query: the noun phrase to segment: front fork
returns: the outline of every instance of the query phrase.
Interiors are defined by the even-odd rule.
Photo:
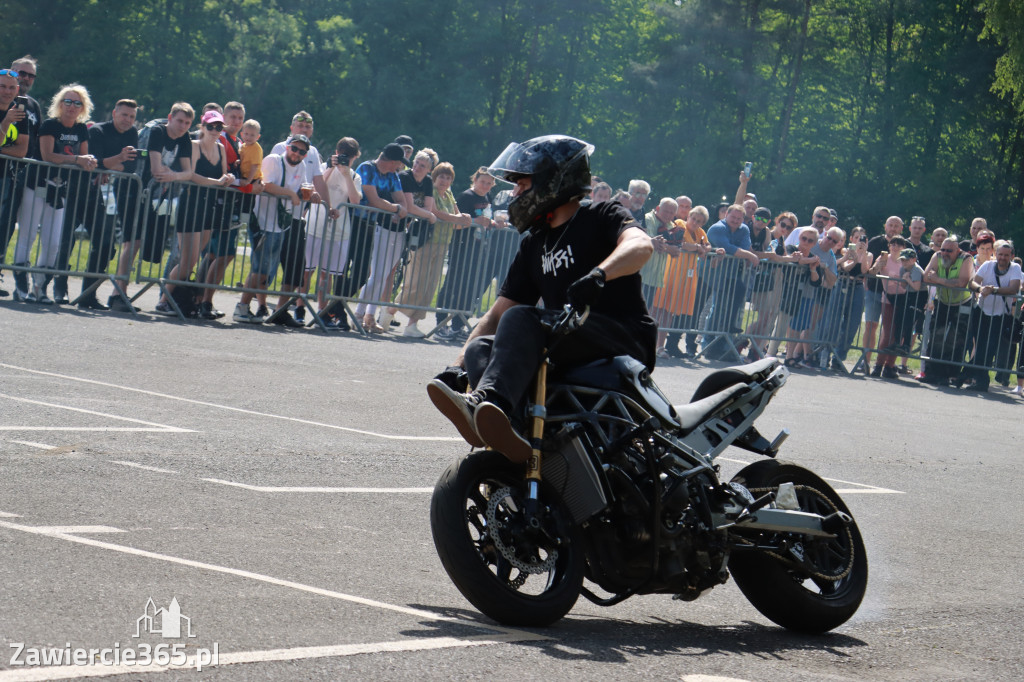
[[[530,441],[532,452],[526,464],[526,489],[525,510],[527,522],[533,527],[540,527],[540,522],[537,517],[537,513],[539,506],[539,490],[541,479],[542,445],[546,416],[546,381],[549,362],[546,357],[537,371],[535,391],[531,416],[531,437]]]

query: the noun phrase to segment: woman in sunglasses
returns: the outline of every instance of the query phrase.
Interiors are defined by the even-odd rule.
[[[179,262],[169,273],[168,280],[188,281],[191,274],[214,230],[228,229],[230,217],[224,209],[226,192],[224,188],[234,183],[234,176],[227,171],[227,158],[220,137],[224,127],[223,114],[213,109],[202,115],[199,139],[192,141],[192,157],[194,164],[191,181],[200,187],[189,187],[184,204],[184,211],[179,215],[176,228],[179,242]],[[166,299],[162,298],[155,309],[158,314],[177,315]],[[166,283],[168,295],[173,289],[175,284]],[[212,311],[212,300],[208,309]]]
[[[32,246],[38,232],[39,245],[35,266],[42,269],[53,269],[57,263],[66,203],[75,204],[69,193],[88,189],[90,177],[87,172],[96,168],[98,162],[88,151],[88,129],[85,123],[91,115],[93,104],[85,87],[76,82],[62,87],[53,99],[48,110],[49,118],[42,123],[39,132],[40,160],[47,162],[52,167],[34,166],[29,168],[26,177],[26,188],[18,219],[20,230],[15,252],[15,264],[27,265]],[[46,287],[52,276],[33,272],[31,291],[21,290],[20,282],[14,298],[22,301],[49,304],[55,302],[46,294]],[[57,292],[60,302],[67,302],[66,292]]]

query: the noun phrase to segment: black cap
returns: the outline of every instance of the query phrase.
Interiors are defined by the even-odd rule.
[[[382,155],[385,160],[394,161],[405,161],[405,153],[400,144],[396,143],[389,143],[382,149]]]
[[[406,135],[398,135],[393,142],[401,146],[414,146],[413,140],[410,136]]]
[[[769,221],[772,219],[772,215],[771,210],[763,206],[756,209],[754,213],[754,218],[763,218]]]
[[[308,137],[302,134],[292,135],[289,141],[291,143],[300,142],[305,144],[308,148],[312,146],[310,141]]]

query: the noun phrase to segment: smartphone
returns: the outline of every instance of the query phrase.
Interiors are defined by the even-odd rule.
[[[747,178],[750,178],[752,169],[752,162],[748,161],[747,161],[744,166],[744,167],[743,171]]]
[[[27,104],[27,97],[23,96],[16,96],[14,101],[15,101],[17,110],[25,111]]]

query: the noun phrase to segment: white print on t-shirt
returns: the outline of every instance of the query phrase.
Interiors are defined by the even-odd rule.
[[[542,253],[542,270],[543,274],[551,274],[557,277],[559,268],[563,267],[567,270],[574,262],[571,245],[570,245],[556,251]]]

